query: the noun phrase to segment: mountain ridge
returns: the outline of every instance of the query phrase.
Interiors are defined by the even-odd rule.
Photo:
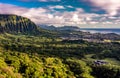
[[[76,26],[64,26],[56,27],[53,25],[48,26],[50,25],[40,25],[38,26],[44,29],[57,31],[79,31],[80,28]]]
[[[29,19],[24,17],[11,14],[0,14],[0,33],[6,33],[4,32],[9,33],[17,33],[30,34],[28,33],[33,34],[37,34],[38,33],[38,29],[34,22],[33,22]]]

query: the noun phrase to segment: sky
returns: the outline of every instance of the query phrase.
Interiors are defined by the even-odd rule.
[[[0,14],[14,14],[29,18],[30,19],[38,25],[43,25],[43,24],[47,25],[62,26],[77,26],[81,28],[120,28],[120,0],[0,0]]]

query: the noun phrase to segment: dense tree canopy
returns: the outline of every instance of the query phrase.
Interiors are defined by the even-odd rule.
[[[120,44],[112,43],[99,43],[101,44],[87,42],[85,41],[80,41],[76,42],[72,41],[73,42],[68,41],[64,41],[59,38],[52,38],[32,36],[22,35],[0,34],[0,77],[7,78],[11,77],[12,78],[72,78],[70,77],[75,78],[119,78],[120,76],[119,58],[120,54],[119,56],[120,47],[119,49]],[[105,59],[108,58],[113,58],[119,63],[114,63],[114,59],[112,64],[111,61],[108,61],[108,64],[102,65],[96,65],[94,62],[95,60],[100,59]]]

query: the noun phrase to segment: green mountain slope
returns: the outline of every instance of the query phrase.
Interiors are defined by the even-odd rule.
[[[53,36],[51,37],[58,35],[58,33],[56,32],[52,32],[48,30],[43,29],[39,27],[33,22],[29,19],[27,18],[15,15],[0,14],[0,33],[4,33],[19,34],[27,34],[34,35],[45,36],[49,37]]]
[[[29,34],[27,33],[32,34],[37,34],[39,32],[37,27],[30,19],[23,17],[15,15],[8,15],[0,14],[0,33],[5,33],[3,32],[10,33],[16,33]]]

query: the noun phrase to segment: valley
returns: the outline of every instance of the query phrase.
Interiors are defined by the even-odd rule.
[[[27,20],[27,22],[23,22],[20,25],[21,21],[15,20],[14,21],[13,18],[14,16],[14,19],[18,18],[20,16],[15,16],[7,15],[4,20],[3,16],[5,15],[1,15],[0,18],[0,25],[1,29],[0,30],[5,30],[3,31],[5,32],[1,31],[0,38],[0,78],[120,78],[120,65],[119,67],[120,61],[120,43],[115,41],[120,41],[120,36],[117,34],[112,34],[114,33],[108,34],[99,34],[101,33],[92,34],[88,32],[75,31],[69,30],[55,30],[53,31],[40,28],[28,19],[26,18],[22,18],[22,20]],[[97,42],[101,40],[106,40],[106,42]],[[100,65],[96,64],[96,61],[100,62]],[[86,40],[84,39],[90,39],[94,41],[92,41]],[[11,22],[11,25],[7,24],[7,23]],[[18,24],[19,25],[15,25],[17,22]]]

